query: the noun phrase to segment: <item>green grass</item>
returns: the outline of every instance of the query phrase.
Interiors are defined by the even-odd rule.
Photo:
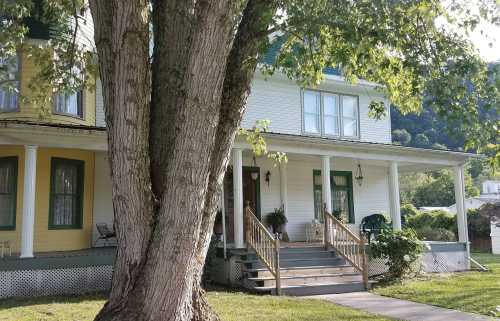
[[[209,292],[209,301],[224,321],[351,321],[390,321],[387,319],[319,300],[290,298],[286,297],[259,296],[240,293],[216,292]],[[29,299],[11,299],[0,301],[0,321],[91,321],[104,303],[104,296],[96,295],[92,296],[66,297],[35,298]]]
[[[414,301],[449,308],[470,312],[491,315],[490,311],[494,311],[500,304],[500,255],[495,255],[483,253],[476,253],[472,256],[482,264],[488,266],[489,272],[468,272],[430,275],[414,280],[392,285],[376,287],[373,292],[381,295]]]

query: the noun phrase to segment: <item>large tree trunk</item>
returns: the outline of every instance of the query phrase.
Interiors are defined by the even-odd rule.
[[[149,17],[147,0],[125,1],[106,1],[92,0],[91,4],[103,87],[113,185],[113,201],[118,242],[118,251],[109,300],[95,320],[132,320],[136,321],[181,320],[212,320],[217,318],[209,306],[199,284],[214,221],[219,188],[227,165],[235,133],[240,123],[256,63],[256,55],[267,35],[266,31],[272,17],[273,1],[262,0],[236,1],[229,0],[167,1],[158,0],[153,2],[154,50],[151,69],[149,65]]]

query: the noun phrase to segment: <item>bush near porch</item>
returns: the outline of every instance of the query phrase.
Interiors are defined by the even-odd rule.
[[[420,211],[410,204],[402,205],[401,212],[403,218],[404,226],[413,229],[421,240],[436,241],[449,241],[447,242],[457,241],[458,237],[456,216],[447,212],[439,210],[433,211]],[[490,215],[486,213],[487,207],[482,207],[478,209],[469,209],[467,213],[468,223],[469,239],[472,244],[472,249],[478,251],[488,251],[491,249],[490,232]]]
[[[333,304],[325,301],[285,297],[259,296],[240,293],[216,292],[208,292],[209,301],[219,314],[223,321],[342,321],[389,321],[391,320]],[[12,299],[0,301],[0,321],[91,321],[104,303],[105,297],[101,295],[89,295],[74,297],[52,297],[21,299]]]
[[[489,268],[489,272],[466,272],[443,274],[432,274],[420,277],[414,280],[408,280],[400,283],[384,286],[375,287],[373,292],[381,295],[439,306],[463,311],[477,313],[492,316],[492,311],[499,312],[495,310],[500,304],[500,255],[496,255],[481,253],[472,253],[474,258]]]

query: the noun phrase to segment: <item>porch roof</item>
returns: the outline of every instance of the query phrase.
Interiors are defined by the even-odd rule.
[[[386,162],[394,161],[398,162],[401,171],[414,171],[434,169],[445,167],[461,165],[470,158],[481,157],[481,155],[463,152],[409,147],[384,143],[379,143],[350,140],[346,140],[269,132],[264,134],[269,150],[293,154],[327,156]],[[43,147],[68,148],[74,148],[101,151],[107,151],[107,136],[105,127],[96,127],[66,124],[39,123],[15,120],[0,120],[0,144],[11,145],[37,145]],[[242,138],[237,138],[235,142],[235,148],[251,149],[250,145]]]
[[[384,143],[379,143],[349,140],[344,140],[309,136],[275,133],[269,132],[264,134],[269,150],[294,154],[325,156],[349,158],[360,160],[369,160],[385,162],[389,162],[394,161],[398,162],[401,171],[413,171],[435,169],[460,165],[472,158],[482,157],[483,156],[471,153],[443,150],[409,147]],[[237,139],[235,143],[235,147],[244,148],[250,148],[250,145],[241,139]]]

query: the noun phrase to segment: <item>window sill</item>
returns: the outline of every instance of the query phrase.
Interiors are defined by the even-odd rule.
[[[16,229],[16,227],[14,226],[0,226],[0,232],[3,231],[15,231]]]
[[[0,114],[6,113],[5,114],[9,113],[13,113],[20,112],[20,109],[19,108],[11,110],[2,110],[0,107]]]

